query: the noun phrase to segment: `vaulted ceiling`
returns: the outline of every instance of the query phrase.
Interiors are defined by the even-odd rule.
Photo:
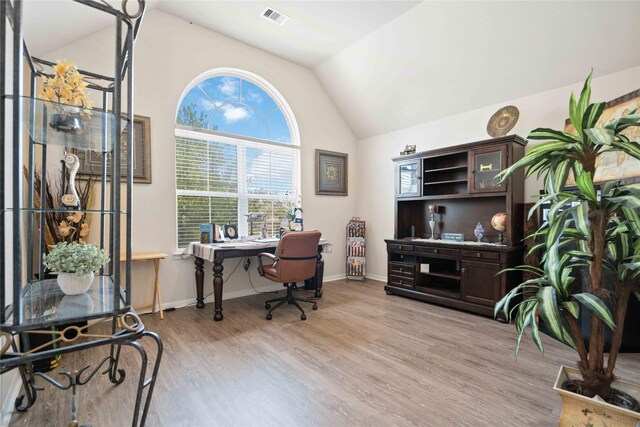
[[[471,1],[254,1],[150,0],[149,6],[263,49],[314,70],[357,137],[365,138],[581,81],[592,67],[596,76],[640,66],[640,2],[595,1],[513,2]],[[113,24],[104,15],[58,0],[30,0],[25,3],[26,36],[31,50],[38,56]],[[290,16],[286,24],[279,26],[262,18],[261,13],[268,6]],[[121,1],[107,0],[118,7]]]

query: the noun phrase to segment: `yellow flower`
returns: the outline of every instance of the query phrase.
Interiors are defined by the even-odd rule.
[[[82,219],[84,214],[81,212],[74,212],[72,216],[71,215],[71,220],[75,223],[77,223]]]
[[[81,237],[85,237],[89,235],[90,229],[88,224],[87,223],[83,223],[81,227],[80,234]]]

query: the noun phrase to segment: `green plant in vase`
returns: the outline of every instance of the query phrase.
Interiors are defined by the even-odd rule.
[[[94,278],[94,272],[104,265],[109,261],[109,257],[104,250],[90,244],[86,244],[61,242],[52,247],[47,255],[44,256],[44,263],[50,270],[58,272],[57,282],[64,293],[68,295],[75,295],[84,293],[89,289]]]
[[[544,179],[544,194],[529,212],[530,217],[543,202],[551,205],[547,219],[533,235],[541,242],[530,251],[544,250],[540,265],[523,265],[516,269],[532,273],[536,277],[522,282],[495,305],[495,314],[502,309],[508,320],[514,320],[518,334],[516,355],[523,335],[528,328],[535,343],[543,353],[538,320],[542,319],[551,334],[577,351],[579,359],[577,365],[581,375],[578,393],[588,397],[599,396],[606,401],[617,403],[617,393],[612,393],[611,383],[615,379],[614,371],[622,340],[624,321],[630,295],[634,293],[640,298],[640,183],[607,182],[596,188],[593,181],[598,157],[606,152],[618,152],[640,160],[640,146],[623,132],[630,127],[640,125],[640,115],[635,112],[599,127],[595,127],[606,106],[602,103],[590,103],[591,77],[590,73],[578,100],[571,94],[569,113],[576,135],[542,127],[529,133],[528,139],[546,141],[534,147],[520,160],[501,174],[501,181],[506,180],[518,170],[526,168],[526,177],[536,174]],[[572,293],[570,287],[582,268],[588,269],[587,289]],[[588,310],[590,325],[588,346],[585,342],[581,325],[578,321],[580,310]],[[610,353],[605,357],[605,327],[612,330]],[[569,191],[564,187],[571,172],[575,178],[577,189]]]

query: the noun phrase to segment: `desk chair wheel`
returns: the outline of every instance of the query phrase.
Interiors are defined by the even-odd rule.
[[[317,310],[318,308],[317,303],[314,303],[312,307],[313,310]]]
[[[302,321],[305,321],[306,319],[306,315],[303,313],[300,318],[301,318]]]
[[[266,316],[266,320],[272,320],[272,314],[270,313],[269,312]]]
[[[267,310],[271,308],[271,305],[267,303],[266,305],[265,303],[265,309],[267,309]]]

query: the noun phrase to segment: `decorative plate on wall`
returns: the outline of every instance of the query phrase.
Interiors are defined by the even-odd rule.
[[[496,137],[505,136],[515,125],[519,117],[519,110],[514,106],[507,106],[500,109],[492,115],[487,125],[487,133],[492,137]]]

